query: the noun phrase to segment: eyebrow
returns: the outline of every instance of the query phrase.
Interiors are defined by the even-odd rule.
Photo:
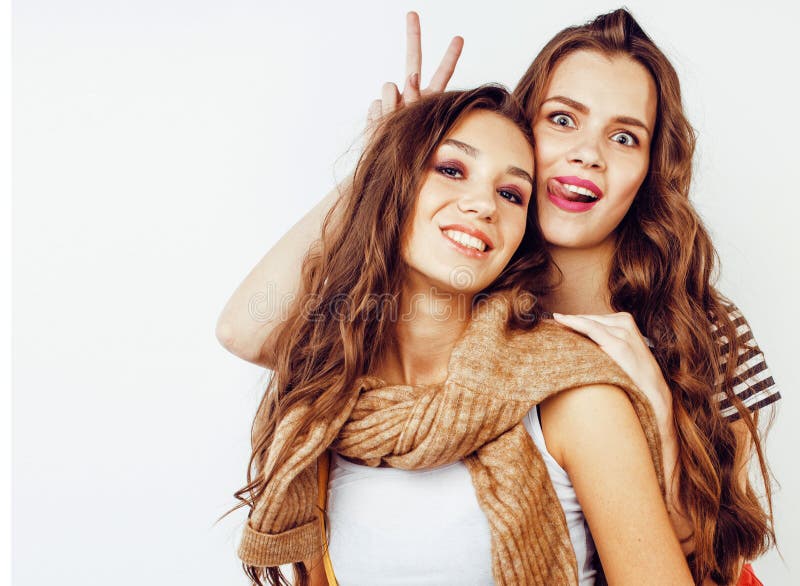
[[[522,169],[518,167],[514,166],[509,166],[506,170],[507,173],[520,178],[529,182],[533,187],[534,183],[532,176],[529,173]]]
[[[445,139],[442,144],[448,144],[457,148],[461,150],[473,158],[477,158],[480,152],[479,150],[472,146],[466,143],[453,139]]]
[[[471,145],[455,139],[445,139],[442,144],[452,145],[473,158],[477,158],[480,154],[480,151]],[[516,166],[511,165],[505,170],[509,174],[518,177],[528,182],[533,186],[534,185],[534,181],[531,175],[526,171]]]
[[[582,103],[568,97],[559,95],[557,96],[553,96],[544,100],[543,104],[553,101],[560,102],[574,109],[583,114],[589,113],[589,107]],[[640,127],[649,134],[652,134],[648,126],[637,118],[628,116],[618,116],[613,119],[613,121],[618,123]]]

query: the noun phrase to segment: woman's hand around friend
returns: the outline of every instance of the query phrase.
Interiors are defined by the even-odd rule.
[[[575,315],[553,314],[555,321],[587,336],[599,345],[624,371],[645,394],[653,406],[659,427],[666,431],[672,427],[672,399],[669,387],[654,356],[648,346],[646,339],[639,330],[631,314],[622,312],[613,314],[599,315]]]
[[[381,98],[373,101],[368,111],[368,129],[373,129],[382,117],[407,104],[413,103],[421,97],[444,91],[454,71],[463,47],[463,38],[459,36],[453,37],[437,69],[426,88],[420,90],[420,76],[422,59],[421,46],[421,35],[419,17],[416,12],[408,12],[406,19],[406,72],[405,81],[402,93],[398,89],[397,85],[391,82],[384,83],[381,93]]]
[[[678,494],[677,476],[675,472],[678,464],[679,447],[672,411],[672,394],[659,366],[648,345],[646,339],[639,330],[633,317],[627,312],[603,315],[572,315],[554,314],[554,319],[559,323],[587,336],[598,344],[626,373],[648,398],[653,408],[662,441],[662,459],[667,491],[667,506],[674,533],[681,543],[685,555],[694,550],[694,528],[689,518],[685,513]]]

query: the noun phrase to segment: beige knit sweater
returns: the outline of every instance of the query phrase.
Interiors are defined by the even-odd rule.
[[[506,298],[498,295],[479,307],[451,355],[446,382],[429,386],[388,385],[373,376],[360,379],[334,420],[317,422],[303,437],[295,434],[297,420],[311,405],[297,405],[279,424],[274,445],[291,442],[291,455],[279,470],[274,470],[274,451],[270,451],[263,471],[269,479],[264,493],[252,511],[239,548],[239,557],[250,566],[272,566],[314,558],[322,554],[323,544],[318,525],[316,459],[327,447],[372,466],[384,465],[405,469],[421,469],[463,460],[469,469],[480,505],[488,519],[491,530],[494,579],[498,585],[577,585],[577,565],[567,529],[566,521],[543,460],[521,422],[530,408],[557,392],[591,384],[612,384],[627,392],[644,429],[663,492],[660,442],[651,406],[625,373],[591,341],[548,320],[527,331],[508,331],[505,326],[509,309]]]

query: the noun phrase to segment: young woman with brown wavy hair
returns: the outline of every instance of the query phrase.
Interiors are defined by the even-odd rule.
[[[762,507],[747,479],[747,463],[753,449],[757,455],[769,502],[769,483],[755,412],[780,397],[743,316],[711,286],[716,257],[709,237],[688,199],[694,136],[682,110],[678,78],[669,62],[626,11],[620,10],[556,35],[531,65],[515,93],[523,100],[534,122],[537,169],[537,212],[553,258],[552,291],[544,299],[546,308],[566,315],[557,319],[595,339],[648,395],[655,408],[665,442],[664,465],[671,477],[669,500],[672,523],[691,559],[696,583],[730,583],[736,581],[742,562],[758,556],[774,539],[770,516]],[[271,365],[275,320],[255,322],[242,310],[267,279],[290,292],[296,288],[296,271],[291,265],[319,232],[318,222],[336,196],[331,195],[269,252],[235,294],[219,321],[218,336],[229,349],[248,360]],[[402,94],[389,83],[373,111],[386,112],[444,88],[459,56],[462,40],[455,38],[428,89],[419,92],[419,25],[413,13],[409,17],[408,79]]]
[[[662,419],[666,437],[675,437],[674,525],[693,553],[693,574],[698,583],[708,578],[725,585],[736,581],[742,562],[760,556],[774,539],[770,513],[764,510],[748,480],[746,463],[752,446],[758,458],[769,505],[770,481],[753,410],[778,399],[751,335],[742,336],[736,329],[748,330],[742,315],[711,285],[716,257],[710,237],[689,200],[695,135],[683,111],[678,76],[668,60],[626,10],[616,10],[582,26],[564,29],[542,49],[514,91],[531,115],[536,143],[538,216],[554,260],[553,279],[559,283],[544,304],[568,315],[556,319],[593,338],[628,370],[641,369],[638,380],[650,379],[651,398]],[[653,347],[649,353],[640,331]]]
[[[557,473],[570,468],[569,490],[583,508],[607,576],[613,583],[689,584],[690,575],[661,497],[660,445],[651,406],[620,369],[591,342],[551,322],[542,324],[535,299],[541,294],[549,259],[529,207],[533,192],[533,160],[529,125],[513,98],[499,87],[487,86],[466,92],[448,92],[425,98],[382,119],[357,167],[350,187],[323,225],[322,236],[303,262],[298,298],[276,330],[271,365],[274,373],[255,418],[248,482],[236,495],[251,509],[239,552],[252,583],[283,583],[279,565],[294,561],[297,584],[325,584],[315,506],[317,458],[327,448],[334,449],[333,473],[363,469],[330,491],[331,557],[343,584],[415,583],[422,584],[594,584],[592,549],[575,558],[573,526],[584,532],[584,514],[565,519]],[[419,538],[438,529],[442,538],[428,544]]]

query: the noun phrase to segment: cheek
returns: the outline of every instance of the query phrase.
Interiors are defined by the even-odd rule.
[[[521,242],[524,235],[527,221],[527,208],[520,208],[514,213],[503,219],[503,224],[507,227],[504,231],[504,244],[509,260]]]
[[[545,133],[540,132],[534,134],[535,147],[534,152],[534,164],[536,175],[538,176],[543,166],[547,166],[553,158],[553,151],[556,150],[555,146],[555,142],[545,135]]]
[[[627,203],[627,207],[631,205],[643,182],[647,174],[648,168],[648,159],[641,159],[634,161],[630,161],[625,165],[617,165],[617,185],[619,185],[619,195],[621,200]]]
[[[435,192],[427,191],[422,191],[416,201],[409,219],[408,220],[408,241],[410,242],[412,236],[418,236],[425,233],[424,227],[430,224],[436,214],[439,206],[435,196]]]
[[[538,194],[540,195],[543,187],[546,184],[547,178],[553,175],[553,165],[564,158],[563,154],[566,148],[557,138],[547,135],[547,133],[543,133],[537,141],[535,145],[534,156],[534,162],[535,176]]]

